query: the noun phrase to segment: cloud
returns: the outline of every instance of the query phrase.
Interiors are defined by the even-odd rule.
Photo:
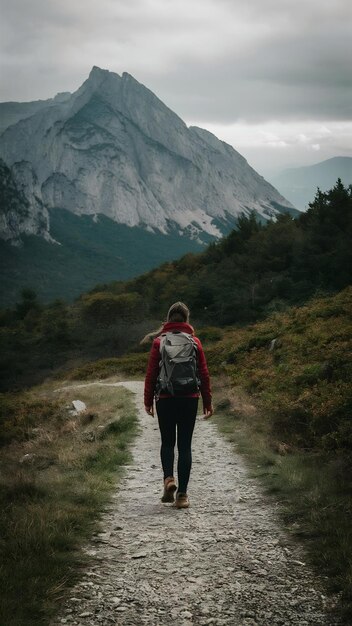
[[[214,121],[258,120],[303,118],[346,119],[351,116],[351,42],[350,31],[351,3],[347,0],[312,0],[308,3],[304,0],[254,0],[247,4],[245,0],[128,0],[83,0],[52,2],[44,0],[2,0],[2,74],[1,99],[49,97],[57,91],[77,89],[93,64],[121,73],[127,71],[149,86],[182,116]]]
[[[352,156],[352,121],[342,122],[334,122],[326,121],[322,123],[314,121],[307,121],[285,122],[271,121],[265,123],[251,124],[240,122],[231,125],[206,123],[205,126],[218,137],[234,146],[247,159],[249,163],[263,175],[267,175],[290,166],[295,167],[305,164],[312,164],[317,162],[317,152],[319,152],[319,161],[336,156]],[[198,125],[193,119],[191,125]]]
[[[85,80],[92,66],[96,65],[120,73],[126,71],[153,90],[165,103],[186,121],[196,120],[198,125],[226,129],[228,139],[236,134],[230,129],[243,128],[251,139],[260,125],[264,130],[258,150],[283,151],[310,154],[320,146],[320,153],[333,144],[333,137],[314,138],[315,128],[324,124],[333,133],[337,133],[335,123],[352,121],[352,42],[350,34],[352,15],[352,3],[347,0],[230,0],[107,0],[1,0],[0,41],[0,100],[29,100],[51,97],[60,91],[74,91]],[[282,131],[283,124],[293,131],[299,121],[297,137],[304,134],[307,138],[294,141]],[[265,138],[265,128],[269,123],[274,125],[270,132],[278,138]],[[337,150],[339,138],[334,137]],[[307,123],[307,132],[301,129]]]

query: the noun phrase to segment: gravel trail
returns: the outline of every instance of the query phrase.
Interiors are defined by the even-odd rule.
[[[329,610],[321,582],[306,565],[301,547],[292,542],[288,535],[279,525],[274,506],[263,493],[256,480],[250,477],[242,459],[222,437],[211,421],[197,420],[193,442],[193,465],[189,489],[191,507],[187,510],[177,510],[171,505],[161,503],[162,479],[159,457],[160,438],[156,420],[146,415],[143,406],[143,382],[133,381],[120,383],[136,394],[136,401],[140,416],[140,432],[132,448],[133,460],[104,514],[102,524],[103,532],[93,538],[86,550],[92,558],[91,567],[73,589],[52,626],[64,624],[130,626],[190,626],[194,625],[265,626],[283,625],[292,626],[334,626],[341,623]]]

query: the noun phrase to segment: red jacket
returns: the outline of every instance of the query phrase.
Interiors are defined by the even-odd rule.
[[[202,397],[204,410],[210,409],[212,396],[211,391],[209,375],[205,355],[200,340],[194,336],[194,330],[192,326],[186,323],[178,322],[168,322],[164,324],[161,333],[173,331],[181,331],[192,335],[197,343],[197,348],[198,370],[200,381],[200,392]],[[144,397],[145,406],[150,407],[153,403],[157,379],[159,374],[160,352],[160,336],[157,336],[153,341],[150,353],[145,380]],[[199,397],[199,393],[189,394],[187,397]],[[171,397],[164,393],[161,397]]]

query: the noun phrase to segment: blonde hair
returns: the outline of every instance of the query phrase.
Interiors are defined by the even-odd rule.
[[[190,312],[187,306],[179,301],[170,306],[167,315],[166,322],[178,322],[189,323]],[[156,337],[161,334],[165,321],[158,329],[149,333],[141,340],[140,344],[145,344],[151,341]]]

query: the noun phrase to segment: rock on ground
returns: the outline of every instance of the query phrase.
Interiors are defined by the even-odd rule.
[[[159,433],[156,420],[146,415],[143,409],[143,383],[134,381],[122,384],[135,393],[140,416],[140,431],[133,448],[133,460],[102,519],[103,532],[93,538],[86,551],[91,557],[91,566],[70,594],[58,617],[52,622],[52,626],[61,624],[131,626],[188,626],[194,625],[235,626],[335,626],[340,623],[324,595],[323,582],[314,575],[306,564],[303,551],[280,526],[272,503],[262,492],[255,479],[250,477],[242,459],[222,437],[211,421],[197,420],[194,436],[193,466],[189,488],[191,507],[186,510],[177,510],[171,505],[161,503],[162,479],[159,458]]]
[[[87,409],[86,405],[83,401],[79,400],[73,400],[72,402],[73,408],[76,412],[77,414],[83,412]]]

